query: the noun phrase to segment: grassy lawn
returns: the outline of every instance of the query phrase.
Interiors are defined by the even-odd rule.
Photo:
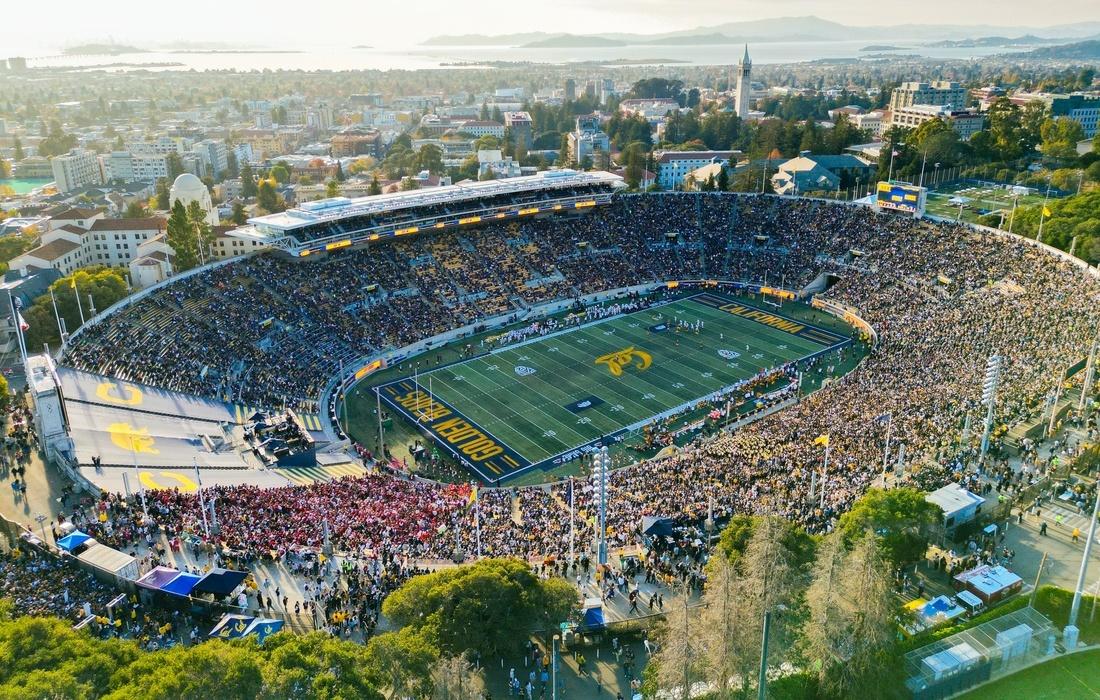
[[[976,223],[983,210],[987,212],[1005,212],[1006,218],[1005,226],[1008,227],[1008,218],[1013,206],[1011,192],[1002,186],[959,184],[928,192],[926,211],[932,215],[953,219],[959,216],[959,206],[948,203],[951,198],[958,196],[970,200],[963,206],[962,221]],[[1042,193],[1030,193],[1018,198],[1018,207],[1034,206],[1042,204],[1044,197]]]
[[[959,700],[1055,700],[1100,698],[1100,650],[1092,650],[1066,656],[1057,657],[1052,660],[998,680],[961,696]]]

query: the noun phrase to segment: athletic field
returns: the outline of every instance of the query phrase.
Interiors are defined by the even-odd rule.
[[[703,399],[733,388],[760,373],[846,344],[850,338],[783,316],[781,310],[762,310],[718,294],[704,293],[655,307],[539,336],[463,361],[380,385],[379,390],[388,407],[424,428],[441,447],[492,482],[534,467],[549,467],[571,459],[596,443],[612,441],[656,418],[677,413]]]
[[[962,213],[962,221],[975,223],[982,214],[1006,212],[1005,227],[1009,224],[1007,219],[1013,207],[1012,191],[1003,185],[957,184],[929,192],[926,201],[926,210],[929,214],[954,219],[959,215],[959,205],[949,203],[952,198],[960,197],[966,200]],[[1041,205],[1045,199],[1042,192],[1029,191],[1018,198],[1018,207],[1025,207]]]

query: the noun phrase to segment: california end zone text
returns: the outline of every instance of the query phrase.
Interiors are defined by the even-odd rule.
[[[382,398],[416,424],[427,430],[434,438],[488,479],[496,479],[531,463],[434,396],[430,396],[424,388],[419,389],[407,381],[403,381],[381,387]]]

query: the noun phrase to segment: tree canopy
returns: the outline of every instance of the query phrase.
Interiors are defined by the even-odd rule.
[[[541,580],[526,563],[515,559],[488,559],[471,564],[449,568],[413,578],[385,600],[382,612],[394,622],[425,633],[441,651],[452,654],[473,650],[489,656],[516,650],[527,640],[533,629],[546,629],[564,620],[576,602],[576,591],[562,579]]]
[[[851,546],[869,530],[878,538],[883,558],[895,567],[919,560],[923,555],[935,531],[942,523],[943,513],[940,507],[925,500],[924,493],[914,488],[898,488],[888,490],[870,489],[839,519],[838,528],[847,546]]]

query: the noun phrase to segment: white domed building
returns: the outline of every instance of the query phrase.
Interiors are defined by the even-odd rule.
[[[177,201],[181,201],[186,209],[193,202],[197,202],[207,214],[206,220],[211,226],[219,224],[219,218],[206,185],[196,176],[190,173],[183,173],[176,178],[170,189],[170,206],[174,206]]]

